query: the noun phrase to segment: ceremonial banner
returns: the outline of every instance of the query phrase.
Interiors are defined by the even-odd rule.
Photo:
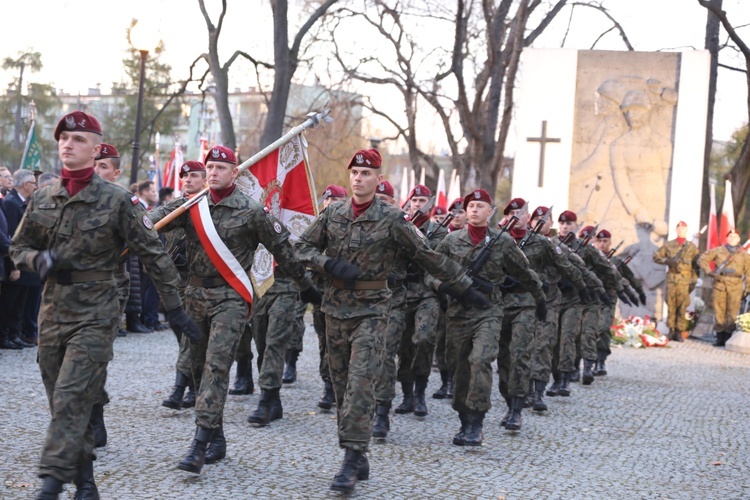
[[[41,152],[37,138],[37,135],[35,129],[35,121],[32,119],[21,163],[21,168],[33,171],[37,171],[41,170]]]
[[[447,198],[446,191],[444,171],[440,168],[439,174],[436,192],[436,201],[435,206],[440,206],[447,209],[449,203]]]
[[[239,175],[237,185],[244,193],[265,206],[269,213],[280,220],[290,232],[292,241],[296,241],[317,216],[316,193],[308,162],[306,141],[302,135],[298,135]],[[260,244],[255,254],[251,278],[257,294],[261,297],[273,283],[274,262],[271,254]]]
[[[715,184],[710,183],[710,211],[708,228],[707,251],[718,246],[719,246],[719,233],[715,194]]]
[[[731,181],[727,179],[725,182],[725,193],[722,210],[719,237],[719,244],[723,246],[726,242],[726,237],[728,232],[735,229],[735,222],[733,205],[732,186]]]

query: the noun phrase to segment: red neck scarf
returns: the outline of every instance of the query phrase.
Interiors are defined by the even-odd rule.
[[[209,189],[209,192],[214,204],[218,204],[221,201],[227,197],[233,192],[235,188],[235,184],[233,184],[229,187],[224,189],[216,190],[212,188]]]
[[[484,240],[487,234],[488,228],[487,226],[482,226],[480,227],[469,224],[467,226],[469,235],[473,244],[476,245]]]
[[[451,232],[460,229],[453,225],[453,223],[449,223],[448,228],[449,232]]]
[[[94,166],[79,170],[69,170],[63,167],[61,174],[61,182],[68,192],[71,197],[75,196],[80,191],[90,184],[94,174]]]
[[[373,204],[374,198],[369,201],[362,204],[356,203],[352,197],[351,201],[353,209],[355,219],[357,218]]]
[[[509,231],[511,236],[518,242],[519,241],[526,235],[527,230],[523,228],[514,227]]]
[[[677,241],[678,245],[684,245],[686,241],[686,238],[679,238],[678,236]]]

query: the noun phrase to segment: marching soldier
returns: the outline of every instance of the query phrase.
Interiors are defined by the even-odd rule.
[[[175,331],[195,339],[199,333],[197,327],[186,315],[177,289],[177,273],[138,199],[119,186],[102,180],[94,171],[94,162],[101,149],[101,127],[95,118],[80,111],[75,111],[60,119],[54,134],[63,168],[60,180],[34,194],[12,242],[10,254],[18,268],[35,272],[47,279],[42,298],[38,360],[52,416],[41,458],[39,475],[45,480],[38,499],[57,499],[64,483],[74,481],[78,498],[99,498],[93,474],[93,433],[89,420],[94,402],[102,394],[108,362],[113,358],[113,345],[121,312],[115,277],[125,245],[140,258],[159,290],[170,325]]]
[[[725,245],[711,249],[700,256],[698,262],[701,269],[714,279],[712,295],[715,320],[714,329],[717,339],[714,345],[721,347],[729,340],[735,329],[735,321],[740,309],[743,290],[743,281],[747,282],[750,271],[750,257],[740,244],[740,234],[733,229],[727,233]],[[712,271],[710,266],[712,262],[717,268]]]
[[[470,288],[471,281],[455,263],[430,249],[414,225],[405,220],[401,211],[374,196],[381,180],[381,156],[375,148],[356,152],[348,165],[353,197],[345,202],[332,204],[304,232],[297,245],[298,254],[304,263],[332,277],[331,286],[326,289],[321,309],[326,315],[326,331],[329,365],[336,396],[339,445],[346,449],[344,461],[330,488],[348,493],[353,490],[358,479],[369,479],[369,464],[365,455],[371,438],[375,403],[374,386],[380,372],[392,295],[387,282],[397,252],[402,249],[416,260],[430,274],[446,281],[466,303],[483,307],[487,300]]]
[[[247,274],[250,270],[258,244],[263,244],[274,256],[278,264],[300,285],[304,299],[314,301],[319,295],[303,266],[296,261],[286,228],[259,204],[242,193],[235,185],[238,172],[234,151],[223,146],[215,146],[209,150],[204,161],[209,188],[208,194],[187,213],[182,213],[164,227],[165,232],[180,227],[185,229],[188,263],[190,276],[185,294],[186,309],[201,329],[200,342],[191,346],[192,374],[197,391],[195,436],[188,454],[178,465],[179,469],[199,474],[207,457],[212,463],[226,456],[226,442],[223,430],[223,411],[229,383],[229,373],[249,312],[248,304],[252,291]],[[150,212],[154,221],[158,221],[185,203],[187,199],[183,196]]]
[[[483,423],[486,412],[490,409],[493,377],[491,364],[497,358],[504,313],[504,297],[499,283],[503,283],[508,274],[515,276],[535,299],[535,314],[525,317],[532,322],[546,319],[546,304],[541,282],[535,272],[529,269],[528,262],[511,237],[487,226],[494,207],[489,192],[478,188],[464,198],[468,224],[463,230],[450,232],[436,249],[471,272],[475,290],[491,303],[492,307],[480,310],[470,308],[460,301],[449,301],[446,324],[448,340],[455,353],[456,365],[454,380],[453,408],[459,415],[461,426],[452,443],[461,446],[480,446],[483,440]],[[528,373],[524,382],[513,374],[519,372],[518,361],[513,366],[500,366],[501,370],[512,375],[504,378],[508,386],[507,392],[513,399],[513,407],[518,407],[515,396],[520,396],[520,407],[528,387]],[[518,349],[517,344],[527,340],[519,337],[505,341],[511,344],[508,349],[512,352]],[[429,277],[428,282],[439,285],[441,292],[446,286]],[[480,254],[485,261],[479,269]],[[524,360],[528,365],[528,351]]]
[[[467,214],[464,206],[463,205],[463,198],[458,198],[454,200],[448,208],[448,211],[454,213],[454,217],[448,226],[449,232],[462,229],[465,227],[467,219]]]
[[[699,252],[697,246],[686,239],[687,231],[687,224],[681,220],[676,227],[677,238],[666,242],[653,254],[653,261],[658,264],[668,265],[666,281],[666,297],[668,313],[667,324],[669,331],[669,339],[681,342],[683,338],[682,332],[687,330],[688,322],[685,316],[691,300],[690,295],[696,279],[695,273],[693,269],[693,261]]]

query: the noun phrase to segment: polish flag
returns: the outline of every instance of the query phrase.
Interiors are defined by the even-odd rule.
[[[184,164],[184,160],[181,146],[177,141],[173,150],[172,150],[169,162],[165,166],[165,171],[162,185],[165,187],[171,187],[174,191],[174,197],[177,198],[181,196],[181,181],[179,176],[180,168]]]
[[[404,167],[402,171],[402,177],[400,186],[399,191],[399,205],[402,209],[405,205],[407,200],[408,193],[410,192],[409,188],[408,173],[407,169]]]
[[[452,180],[451,185],[448,192],[448,198],[451,203],[456,199],[462,197],[461,193],[460,184],[460,178],[458,174],[454,170],[452,174]]]
[[[707,249],[711,249],[719,246],[719,235],[716,206],[715,185],[716,184],[710,183],[710,210],[707,241]]]
[[[725,182],[725,193],[722,211],[719,237],[719,241],[722,246],[726,243],[726,237],[727,233],[735,228],[735,223],[733,207],[733,199],[731,190],[732,188],[731,181],[727,179]]]
[[[208,145],[208,141],[205,135],[201,135],[199,142],[200,143],[199,152],[199,156],[196,160],[202,162],[208,153],[209,146]]]
[[[437,190],[436,206],[442,207],[447,209],[448,205],[448,200],[446,192],[445,179],[445,175],[443,169],[439,169],[439,174],[437,186]]]

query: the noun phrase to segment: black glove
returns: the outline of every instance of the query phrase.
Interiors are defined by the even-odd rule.
[[[322,296],[319,290],[315,286],[311,286],[306,289],[299,292],[299,296],[300,300],[304,303],[311,303],[315,305],[320,305],[322,301]]]
[[[186,313],[182,306],[167,311],[166,314],[169,325],[178,337],[182,335],[187,336],[191,343],[195,344],[200,342],[202,338],[202,333],[197,325]]]
[[[586,304],[590,304],[593,300],[593,298],[590,293],[588,289],[588,288],[585,287],[579,290],[579,296],[581,299],[582,303]]]
[[[39,276],[41,280],[44,280],[47,276],[50,270],[52,270],[57,259],[57,253],[53,250],[45,250],[40,252],[34,257],[33,262],[34,269]]]
[[[618,298],[624,303],[628,305],[633,305],[624,291],[618,291],[617,294]]]
[[[632,306],[638,306],[638,297],[635,293],[634,291],[629,288],[625,288],[624,290]]]
[[[638,294],[640,301],[643,306],[646,306],[646,301],[647,299],[645,293],[642,291],[641,290]]]
[[[358,278],[360,271],[359,267],[346,261],[339,259],[329,259],[324,265],[325,271],[333,277],[345,281],[354,281]]]
[[[469,309],[473,307],[480,309],[487,309],[491,307],[492,303],[488,300],[484,294],[478,291],[474,287],[469,287],[461,296],[460,300],[465,309]]]
[[[536,301],[536,316],[538,320],[543,322],[546,321],[547,314],[547,310],[546,301],[543,299]]]
[[[447,295],[460,301],[462,294],[449,285],[445,283],[440,283],[438,290],[439,293]]]
[[[613,305],[613,302],[610,296],[605,292],[600,294],[599,297],[600,300],[604,305],[611,306]]]

